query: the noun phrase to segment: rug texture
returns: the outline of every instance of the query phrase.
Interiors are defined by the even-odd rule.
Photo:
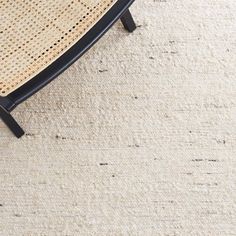
[[[236,236],[236,41],[236,0],[138,0],[131,9],[138,26],[137,30],[132,34],[127,33],[119,22],[83,57],[51,84],[13,111],[13,115],[28,133],[21,139],[17,140],[0,120],[0,236],[7,236],[135,235],[172,236]]]

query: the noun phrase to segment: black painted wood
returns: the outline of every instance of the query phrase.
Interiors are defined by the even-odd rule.
[[[129,10],[127,10],[121,18],[121,20],[124,26],[127,31],[132,32],[136,29],[136,25],[131,14]]]
[[[4,107],[0,106],[0,117],[3,121],[8,127],[17,138],[19,138],[23,136],[24,135],[24,131],[15,120],[10,114]]]

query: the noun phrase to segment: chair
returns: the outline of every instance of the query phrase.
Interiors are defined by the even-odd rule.
[[[38,1],[34,0],[16,1],[2,0],[0,6],[1,23],[0,32],[0,46],[1,50],[0,77],[0,117],[16,137],[20,138],[24,134],[23,130],[10,113],[13,109],[45,86],[65,70],[78,59],[107,32],[108,29],[120,18],[126,30],[130,32],[134,31],[136,27],[129,9],[134,0],[44,0]]]

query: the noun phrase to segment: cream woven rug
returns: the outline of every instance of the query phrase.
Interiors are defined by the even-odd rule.
[[[140,0],[131,9],[140,27],[132,34],[125,33],[120,22],[91,50],[79,61],[50,85],[12,112],[28,133],[18,141],[0,121],[0,236],[53,236],[100,235],[209,236],[236,236],[236,56],[236,0],[174,0],[166,1]]]

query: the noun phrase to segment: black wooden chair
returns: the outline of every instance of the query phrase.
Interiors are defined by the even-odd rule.
[[[130,6],[134,0],[55,0],[32,1],[30,0],[22,1],[15,1],[2,0],[0,7],[1,22],[0,35],[1,56],[0,71],[0,117],[13,133],[19,138],[24,134],[23,130],[11,115],[10,112],[18,105],[34,94],[54,79],[85,53],[92,45],[96,43],[119,18],[126,29],[130,32],[134,31],[136,27],[129,10]]]

